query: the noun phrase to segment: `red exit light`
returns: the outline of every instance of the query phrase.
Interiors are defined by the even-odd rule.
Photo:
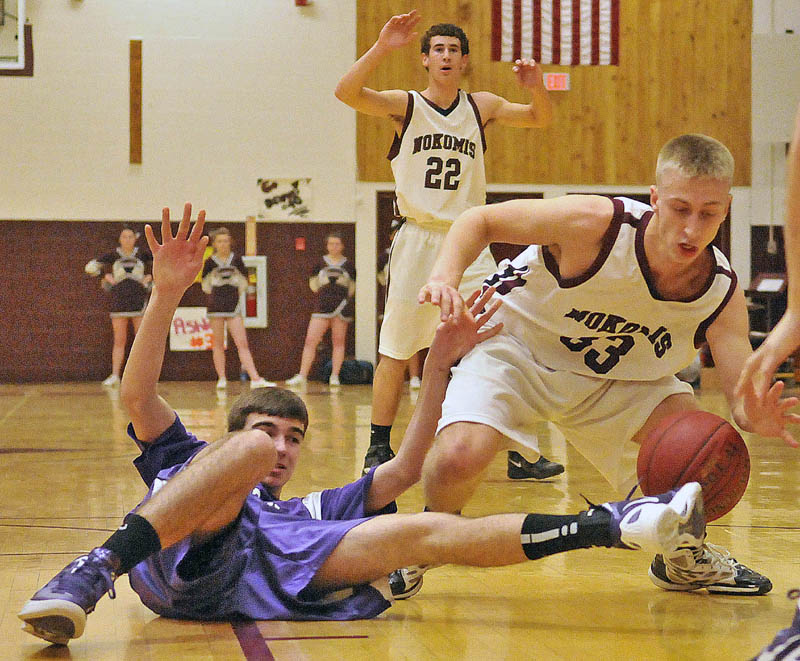
[[[570,77],[569,73],[544,73],[544,80],[545,88],[549,91],[566,91],[570,89]]]

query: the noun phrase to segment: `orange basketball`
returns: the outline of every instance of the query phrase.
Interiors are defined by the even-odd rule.
[[[747,487],[750,471],[750,462],[748,450],[741,436],[732,425],[719,416],[703,411],[684,411],[669,416],[662,421],[641,445],[638,456],[637,469],[641,489],[645,495],[654,495],[674,489],[693,481],[699,482],[703,489],[703,497],[706,519],[712,521],[719,518],[731,510],[742,497]]]

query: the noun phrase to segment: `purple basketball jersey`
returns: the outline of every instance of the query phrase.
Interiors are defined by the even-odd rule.
[[[348,530],[371,518],[364,510],[373,475],[371,473],[344,487],[313,493],[301,499],[274,500],[266,489],[258,485],[246,499],[239,516],[223,533],[201,547],[192,546],[188,538],[152,556],[131,570],[130,583],[147,607],[161,615],[185,619],[225,619],[238,618],[292,620],[344,620],[374,617],[390,606],[388,584],[385,579],[377,585],[360,585],[333,593],[319,594],[309,591],[308,584]],[[134,463],[150,489],[144,501],[187,465],[206,444],[187,431],[176,416],[175,423],[150,444],[139,443],[130,427],[129,433],[143,451]],[[397,506],[393,503],[379,513],[395,512]]]

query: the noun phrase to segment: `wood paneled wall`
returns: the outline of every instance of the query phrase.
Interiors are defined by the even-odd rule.
[[[620,15],[620,66],[545,67],[545,71],[568,71],[571,75],[571,91],[551,93],[555,109],[554,123],[546,129],[531,130],[492,126],[487,129],[487,180],[498,183],[644,185],[652,183],[656,154],[665,141],[681,133],[702,132],[721,140],[730,148],[737,162],[735,185],[750,184],[750,41],[753,0],[622,0]],[[464,28],[470,40],[470,67],[461,87],[469,91],[489,90],[517,102],[527,102],[528,94],[517,85],[510,64],[490,61],[491,1],[458,0],[358,0],[358,56],[370,47],[391,15],[417,8],[422,16],[420,34],[433,23],[452,22]],[[392,181],[392,174],[386,157],[393,135],[390,121],[358,115],[359,178],[366,181]],[[375,89],[425,89],[426,79],[416,44],[391,54],[367,83]]]
[[[109,297],[101,290],[99,280],[83,273],[84,263],[115,248],[122,224],[118,222],[0,221],[0,244],[6,247],[0,303],[0,383],[98,381],[110,374],[112,335],[108,313]],[[285,379],[298,371],[306,330],[315,298],[307,283],[313,266],[324,252],[324,237],[333,230],[342,234],[348,257],[354,254],[355,227],[350,223],[258,223],[258,253],[267,255],[268,287],[268,328],[247,330],[249,344],[261,376],[272,380]],[[210,352],[174,352],[166,351],[162,380],[216,380]],[[244,223],[207,222],[207,231],[224,224],[230,229],[238,252],[244,247]],[[185,294],[181,305],[205,305],[206,298],[198,284],[193,284]],[[230,338],[227,359],[227,377],[235,380],[239,373],[239,361]],[[328,335],[318,349],[320,359],[330,355]],[[348,330],[347,355],[354,353],[353,323]],[[305,238],[306,250],[296,250],[295,238]],[[146,247],[143,236],[137,245]],[[141,231],[141,223],[130,226]]]

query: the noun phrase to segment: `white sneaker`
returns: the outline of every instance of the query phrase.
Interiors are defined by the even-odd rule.
[[[305,386],[307,382],[307,378],[301,374],[297,374],[284,382],[289,386]]]
[[[415,390],[420,389],[421,385],[421,381],[419,377],[415,376],[410,378],[409,385],[410,389]]]
[[[255,381],[251,381],[250,387],[253,389],[268,387],[273,387],[277,385],[275,382],[268,381],[262,378]]]
[[[218,380],[216,384],[216,389],[225,389],[227,386],[227,381],[225,377],[218,379]]]
[[[332,386],[340,386],[341,384],[339,377],[337,376],[332,375],[329,379],[329,385]]]
[[[692,482],[685,485],[678,490],[655,496],[647,496],[631,500],[606,503],[596,507],[610,512],[612,517],[611,526],[613,546],[621,548],[650,550],[659,553],[674,554],[679,548],[696,547],[702,544],[705,528],[701,488],[698,483]]]
[[[102,383],[103,386],[108,387],[117,387],[120,383],[120,379],[116,374],[112,374],[106,378]]]

